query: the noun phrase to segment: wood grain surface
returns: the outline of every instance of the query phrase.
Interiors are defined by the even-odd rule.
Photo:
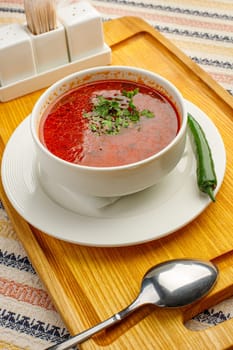
[[[205,308],[215,304],[233,294],[233,222],[232,218],[233,206],[232,196],[233,188],[233,161],[232,142],[233,128],[232,124],[233,108],[233,98],[209,76],[170,42],[141,19],[132,17],[126,17],[105,23],[105,39],[112,49],[112,64],[130,65],[147,69],[158,73],[167,78],[179,88],[185,98],[197,105],[210,117],[221,133],[227,152],[227,167],[224,180],[215,204],[211,204],[197,219],[171,235],[149,243],[129,247],[113,248],[100,248],[80,246],[58,240],[31,227],[14,211],[1,186],[0,195],[17,233],[24,246],[27,253],[71,333],[75,334],[109,317],[129,304],[138,294],[142,277],[149,267],[167,259],[189,257],[207,259],[215,262],[221,272],[217,285],[209,295],[191,307],[169,310],[147,307],[141,309],[120,324],[96,336],[82,344],[81,349],[87,350],[106,349],[114,350],[127,349],[225,349],[233,347],[233,319],[216,326],[199,332],[191,331],[184,326],[184,322]],[[44,90],[42,90],[0,105],[0,119],[1,151],[7,142],[13,131],[31,111],[35,102]]]

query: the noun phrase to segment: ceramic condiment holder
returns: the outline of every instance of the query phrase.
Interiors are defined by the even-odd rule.
[[[64,26],[66,30],[67,39],[69,50],[70,60],[73,61],[82,58],[86,55],[90,55],[97,52],[101,51],[104,45],[104,40],[101,17],[97,10],[91,6],[88,2],[81,2],[59,9],[58,13],[58,17],[61,22]]]
[[[101,65],[107,65],[111,63],[111,49],[105,44],[101,17],[97,10],[89,3],[84,0],[76,4],[72,4],[58,9],[57,13],[58,21],[57,28],[48,32],[36,35],[32,34],[26,25],[12,24],[0,27],[0,101],[4,102],[50,85],[59,79],[78,70]]]
[[[25,31],[23,27],[18,24],[10,24],[5,26],[0,27],[0,87],[3,87],[15,82],[15,81],[24,79],[36,75],[36,70],[35,59],[33,54],[33,50],[32,43],[29,37]]]
[[[68,63],[69,63],[69,58],[66,40],[66,34],[65,29],[62,24],[58,24],[57,28],[51,31],[37,35],[32,34],[25,25],[25,30],[28,34],[32,44],[37,73],[41,73]]]

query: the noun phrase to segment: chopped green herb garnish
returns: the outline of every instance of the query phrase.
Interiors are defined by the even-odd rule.
[[[130,99],[132,99],[135,95],[139,93],[139,89],[137,88],[132,91],[128,91],[124,90],[122,91],[122,95],[128,97]]]
[[[89,126],[92,131],[101,134],[109,134],[114,135],[119,133],[122,128],[126,128],[130,126],[130,125],[139,121],[141,116],[149,118],[154,118],[154,113],[146,109],[139,111],[134,104],[133,99],[134,96],[139,93],[139,89],[135,89],[131,91],[127,91],[123,90],[121,94],[115,95],[114,98],[110,97],[105,97],[101,95],[95,96],[92,100],[93,107],[92,111],[83,113],[83,117],[88,118],[90,122]]]
[[[154,113],[146,109],[145,108],[142,112],[141,110],[141,115],[146,117],[149,118],[153,118],[154,117]]]

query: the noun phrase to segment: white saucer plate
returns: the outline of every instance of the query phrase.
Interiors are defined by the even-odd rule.
[[[59,239],[82,245],[105,247],[111,247],[133,245],[150,241],[163,237],[181,228],[196,218],[211,202],[208,196],[199,191],[196,181],[196,161],[188,136],[185,152],[181,160],[173,171],[160,183],[139,193],[120,198],[117,202],[100,210],[98,216],[93,217],[81,215],[63,208],[51,200],[43,191],[38,181],[36,173],[36,159],[34,147],[29,128],[29,116],[15,130],[5,148],[1,167],[3,186],[10,201],[18,213],[27,221],[35,227],[46,233]],[[199,108],[187,101],[188,110],[200,123],[208,139],[212,151],[218,183],[215,193],[217,193],[223,180],[226,166],[226,157],[225,148],[221,136],[213,123]]]

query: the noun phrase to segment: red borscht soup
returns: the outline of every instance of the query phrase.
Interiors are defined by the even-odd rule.
[[[107,80],[89,83],[78,87],[62,95],[44,114],[40,123],[39,138],[46,148],[56,156],[66,161],[86,166],[105,167],[119,166],[140,161],[157,153],[167,146],[176,136],[180,126],[180,120],[175,107],[169,99],[156,90],[145,85],[123,80]]]

